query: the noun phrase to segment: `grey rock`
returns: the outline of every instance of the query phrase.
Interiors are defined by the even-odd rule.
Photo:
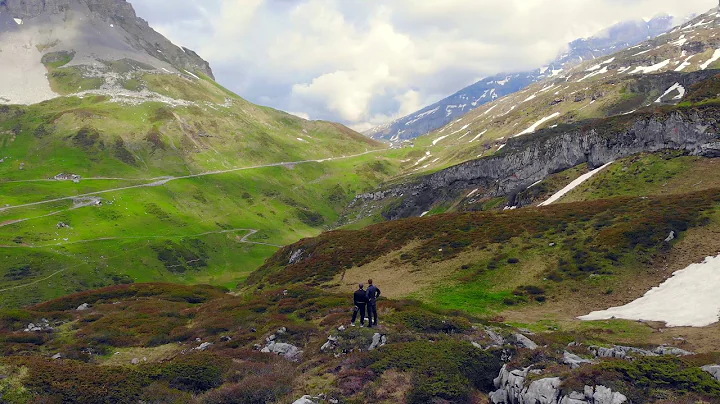
[[[318,404],[317,402],[313,400],[313,397],[309,395],[306,395],[293,402],[293,404]]]
[[[89,310],[90,307],[88,303],[84,303],[79,306],[78,306],[76,310],[79,311],[84,311]]]
[[[695,355],[695,353],[678,348],[666,346],[661,346],[653,350],[653,353],[660,355],[685,356]]]
[[[502,389],[497,390],[497,391],[490,393],[489,397],[492,404],[501,404],[508,403],[509,401],[508,393],[504,390]]]
[[[585,386],[584,392],[572,392],[565,396],[561,395],[561,379],[556,377],[537,380],[525,386],[528,374],[533,371],[529,368],[509,371],[506,364],[501,370],[498,377],[494,379],[494,384],[497,390],[489,394],[491,403],[496,404],[622,404],[627,402],[627,397],[617,392],[613,392],[604,386]]]
[[[60,359],[64,356],[60,353],[57,353],[50,358],[52,359],[56,359],[54,360]]]
[[[547,378],[532,382],[523,395],[523,403],[544,404],[558,404],[559,401],[561,380],[560,378]]]
[[[485,330],[488,336],[491,340],[492,341],[492,345],[497,346],[501,346],[505,345],[505,339],[498,333],[493,330],[489,328]]]
[[[131,364],[136,365],[140,363],[140,360],[138,358],[134,358],[131,360]]]
[[[368,349],[370,351],[374,350],[381,346],[385,345],[386,338],[382,335],[378,333],[375,333],[372,338],[372,342]]]
[[[534,350],[538,348],[538,345],[534,342],[525,336],[521,334],[514,334],[514,337],[516,341],[517,345],[523,348]]]
[[[711,374],[716,380],[720,381],[720,365],[707,365],[700,368],[704,371]]]
[[[582,358],[579,356],[566,351],[565,350],[563,357],[563,363],[568,365],[573,369],[579,368],[582,364],[591,364],[595,362]]]
[[[204,351],[208,349],[213,344],[209,342],[204,342],[199,346],[195,348],[195,350],[202,351]]]
[[[131,4],[124,0],[7,0],[0,3],[0,13],[8,13],[17,18],[28,19],[42,17],[49,18],[55,15],[64,15],[69,12],[76,12],[81,13],[98,22],[109,22],[126,32],[126,42],[135,49],[142,50],[153,57],[160,58],[174,66],[192,71],[197,70],[201,71],[210,77],[214,77],[209,65],[194,52],[186,48],[181,48],[175,45],[162,35],[151,28],[146,21],[137,16]]]
[[[596,386],[595,391],[592,397],[594,404],[622,404],[627,402],[627,397],[621,394],[616,392],[612,392],[612,390],[604,386]]]
[[[294,345],[272,341],[262,349],[261,348],[261,352],[268,353],[273,353],[284,357],[289,360],[294,361],[298,361],[302,358],[303,351]]]

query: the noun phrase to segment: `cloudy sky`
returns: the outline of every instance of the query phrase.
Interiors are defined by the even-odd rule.
[[[193,49],[211,63],[218,81],[253,102],[278,108],[306,118],[340,121],[360,131],[418,110],[484,77],[497,73],[533,69],[551,60],[573,39],[589,36],[619,21],[642,18],[648,19],[660,13],[682,16],[705,12],[719,3],[715,0],[245,0],[130,0],[141,17],[174,42]]]

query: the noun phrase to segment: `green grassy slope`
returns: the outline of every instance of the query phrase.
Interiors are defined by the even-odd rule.
[[[137,78],[140,86],[172,99],[152,102],[89,94],[79,97],[64,97],[27,107],[1,107],[0,117],[0,248],[5,257],[0,264],[0,293],[3,307],[37,302],[76,291],[117,283],[157,281],[216,284],[233,287],[282,245],[315,235],[332,224],[354,195],[371,189],[398,172],[395,156],[386,157],[383,146],[338,124],[304,120],[275,110],[251,104],[208,79],[193,80],[179,75],[143,75]],[[61,173],[82,176],[80,183],[51,179]]]

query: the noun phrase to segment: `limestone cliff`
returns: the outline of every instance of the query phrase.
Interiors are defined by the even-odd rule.
[[[689,108],[669,109],[616,117],[569,126],[563,126],[539,132],[531,136],[510,139],[504,149],[494,156],[471,161],[403,183],[386,187],[375,192],[359,195],[349,207],[344,220],[348,222],[382,211],[384,218],[390,220],[421,215],[439,203],[464,197],[470,191],[476,191],[476,196],[489,198],[507,195],[512,200],[514,195],[550,175],[584,163],[594,167],[641,152],[652,152],[667,149],[681,150],[693,155],[715,157],[720,156],[720,142],[718,136],[718,119],[720,108],[715,105]]]

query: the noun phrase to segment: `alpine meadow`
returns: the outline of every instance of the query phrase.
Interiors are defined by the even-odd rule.
[[[0,0],[0,403],[326,403],[622,404],[720,403],[720,7],[686,16],[659,15],[671,1],[628,6],[657,17],[617,22],[587,38],[575,39],[542,65],[495,68],[493,52],[484,46],[447,47],[447,53],[462,49],[487,55],[487,68],[463,89],[442,87],[442,100],[409,109],[394,100],[369,107],[385,122],[361,134],[340,111],[381,90],[359,79],[349,81],[369,86],[342,98],[293,100],[307,110],[319,110],[325,101],[336,122],[304,118],[276,109],[284,83],[252,82],[252,64],[227,67],[234,57],[275,58],[297,70],[290,97],[322,86],[307,60],[331,49],[332,40],[342,39],[350,53],[364,54],[374,79],[398,74],[394,66],[372,64],[383,53],[345,38],[314,38],[316,48],[285,56],[286,46],[241,48],[239,43],[264,44],[266,32],[299,31],[278,40],[303,44],[303,33],[295,24],[328,31],[347,23],[360,33],[382,28],[390,44],[392,34],[405,29],[408,36],[429,32],[442,39],[461,29],[443,25],[440,13],[429,27],[410,27],[430,2],[421,0],[399,18],[395,12],[405,0],[380,5],[368,0],[365,12],[346,1],[299,0],[292,2],[218,0],[173,6],[147,0]],[[143,18],[172,20],[185,30],[197,29],[183,12],[202,16],[214,38],[225,38],[223,58],[213,51],[219,44],[205,43],[209,58],[181,45],[176,25],[158,22],[157,31]],[[229,15],[266,11],[272,17],[237,18],[255,28],[264,24],[268,30],[240,36],[225,24]],[[349,68],[353,61],[339,51],[329,74],[333,92],[345,91],[339,69]],[[397,22],[395,27],[362,20],[363,13]],[[267,98],[240,94],[266,84]],[[317,19],[300,19],[302,7],[316,7]],[[489,1],[473,3],[471,10],[498,11]],[[285,71],[278,66],[262,66],[267,75]],[[430,65],[408,60],[417,70],[430,71]],[[498,38],[478,29],[483,42]],[[503,5],[523,16],[520,5]]]

